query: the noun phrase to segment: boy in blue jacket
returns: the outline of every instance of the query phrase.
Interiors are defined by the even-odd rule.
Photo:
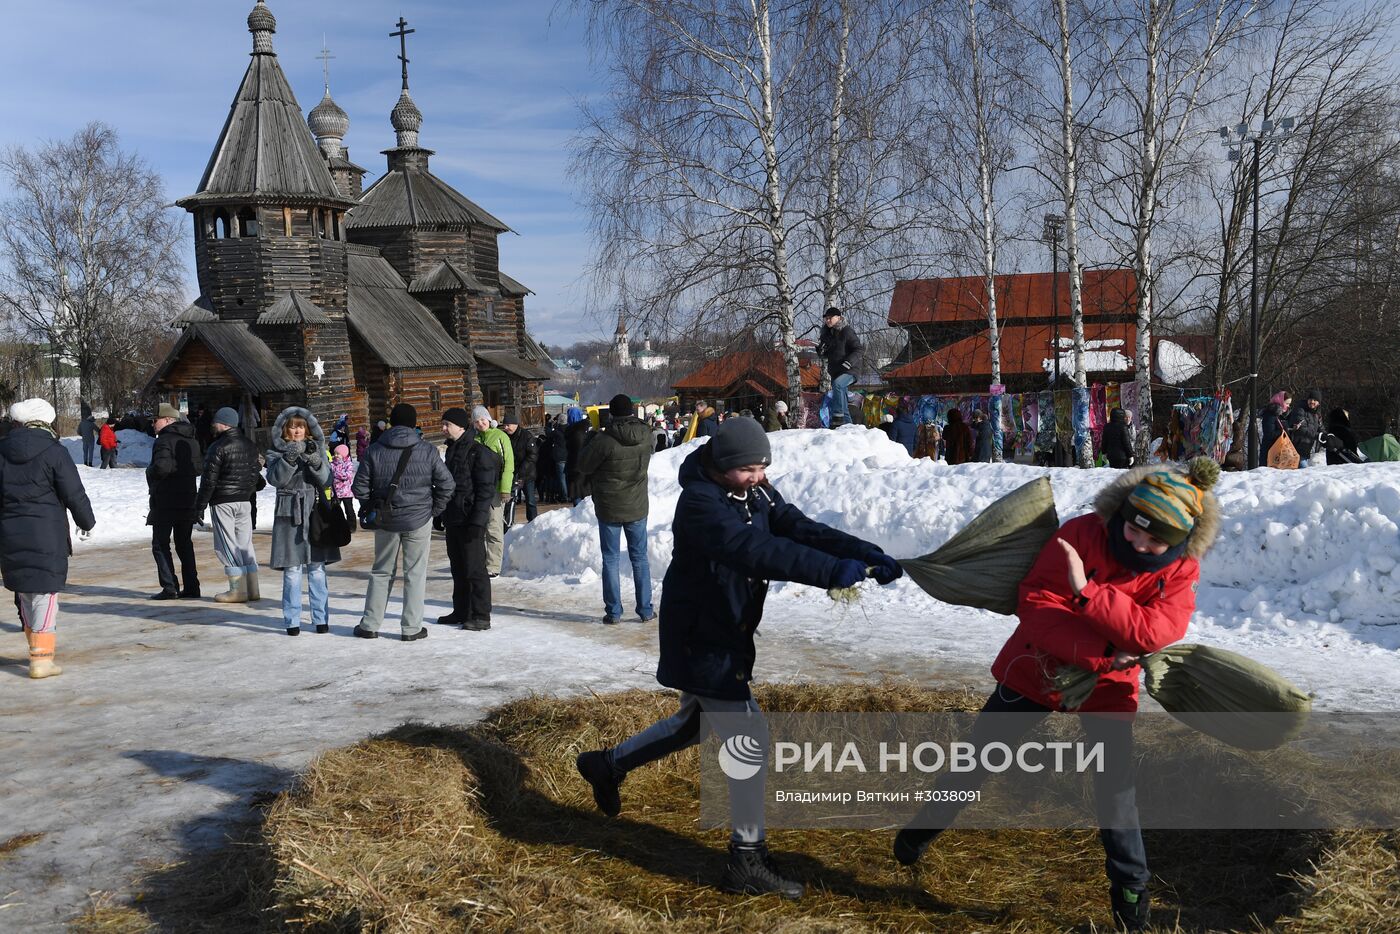
[[[658,682],[681,692],[679,711],[609,749],[586,752],[577,758],[578,771],[591,784],[596,805],[610,817],[621,812],[619,786],[629,771],[703,741],[707,732],[703,714],[729,714],[714,721],[724,740],[741,733],[759,741],[761,766],[753,778],[729,781],[732,835],[722,889],[739,894],[776,893],[795,900],[803,894],[803,885],[780,875],[765,846],[764,813],[767,737],[766,722],[749,689],[756,652],[754,641],[770,581],[793,581],[823,588],[852,586],[870,575],[882,584],[891,583],[904,573],[896,561],[875,545],[812,520],[782,498],[766,479],[765,470],[772,460],[768,436],[754,418],[726,419],[712,439],[683,462],[679,475],[682,492],[675,512],[673,557],[664,579],[660,609]]]

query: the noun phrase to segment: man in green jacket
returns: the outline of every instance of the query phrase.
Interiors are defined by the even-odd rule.
[[[509,436],[499,428],[492,427],[490,411],[483,406],[476,406],[472,412],[473,426],[477,433],[477,441],[485,445],[500,456],[504,464],[498,487],[499,497],[492,507],[486,529],[487,568],[489,577],[494,578],[500,574],[503,559],[504,505],[512,497],[514,474],[514,462],[512,444]]]
[[[654,619],[647,547],[648,469],[653,447],[651,429],[635,415],[632,401],[626,394],[619,394],[610,401],[611,424],[590,441],[579,456],[578,470],[586,488],[590,487],[599,526],[605,611],[604,624],[615,624],[621,621],[623,610],[618,567],[621,535],[625,533],[628,553],[633,572],[636,613],[644,623]]]

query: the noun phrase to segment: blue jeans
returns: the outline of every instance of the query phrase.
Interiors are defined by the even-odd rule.
[[[855,378],[854,374],[847,373],[832,379],[832,385],[831,424],[846,423],[850,421],[849,402],[847,391]]]
[[[314,626],[326,625],[328,620],[328,586],[324,562],[291,567],[283,570],[282,606],[285,624],[288,629],[300,628],[302,579],[304,570],[309,568],[308,581],[311,609],[311,618]]]
[[[557,492],[560,502],[564,502],[569,500],[567,479],[566,478],[566,465],[564,461],[554,461],[557,475]]]
[[[599,522],[599,528],[602,557],[603,594],[606,615],[619,620],[623,614],[618,565],[621,533],[625,533],[628,553],[633,573],[636,611],[641,618],[650,618],[653,614],[647,543],[647,519],[643,518],[629,523],[611,523]]]

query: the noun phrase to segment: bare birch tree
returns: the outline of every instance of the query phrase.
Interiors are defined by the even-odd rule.
[[[101,367],[108,362],[119,369],[143,358],[152,337],[179,304],[182,290],[178,247],[183,230],[169,210],[159,176],[136,155],[121,151],[116,133],[104,124],[92,123],[67,140],[49,143],[34,150],[14,146],[0,158],[0,165],[14,193],[0,208],[0,304],[30,338],[46,339],[53,351],[71,358],[79,369],[82,398],[89,399]]]
[[[1214,143],[1203,131],[1200,113],[1214,103],[1220,60],[1248,31],[1258,0],[1121,0],[1104,19],[1106,46],[1103,60],[1109,64],[1109,95],[1121,120],[1118,130],[1101,129],[1113,157],[1099,162],[1105,173],[1096,181],[1097,205],[1107,224],[1126,232],[1121,242],[1138,280],[1135,366],[1138,400],[1136,445],[1139,457],[1145,456],[1152,438],[1152,342],[1158,311],[1155,303],[1162,274],[1181,254],[1159,258],[1156,251],[1164,197],[1182,190],[1196,166],[1217,153],[1201,151]]]

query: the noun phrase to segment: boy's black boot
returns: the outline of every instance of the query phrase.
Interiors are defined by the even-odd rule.
[[[905,866],[914,866],[941,831],[937,829],[907,827],[897,832],[894,840],[893,849],[894,856],[899,863]]]
[[[1149,895],[1146,889],[1138,889],[1115,884],[1110,889],[1113,918],[1116,929],[1131,931],[1142,931],[1147,929],[1149,918]]]
[[[728,893],[752,895],[777,894],[789,900],[799,900],[805,892],[803,884],[782,876],[764,843],[750,844],[730,844],[729,857],[720,887]]]
[[[614,767],[606,750],[596,750],[580,754],[576,760],[576,767],[581,776],[591,785],[595,802],[599,809],[608,817],[616,817],[620,812],[620,785],[626,773],[620,774]]]

